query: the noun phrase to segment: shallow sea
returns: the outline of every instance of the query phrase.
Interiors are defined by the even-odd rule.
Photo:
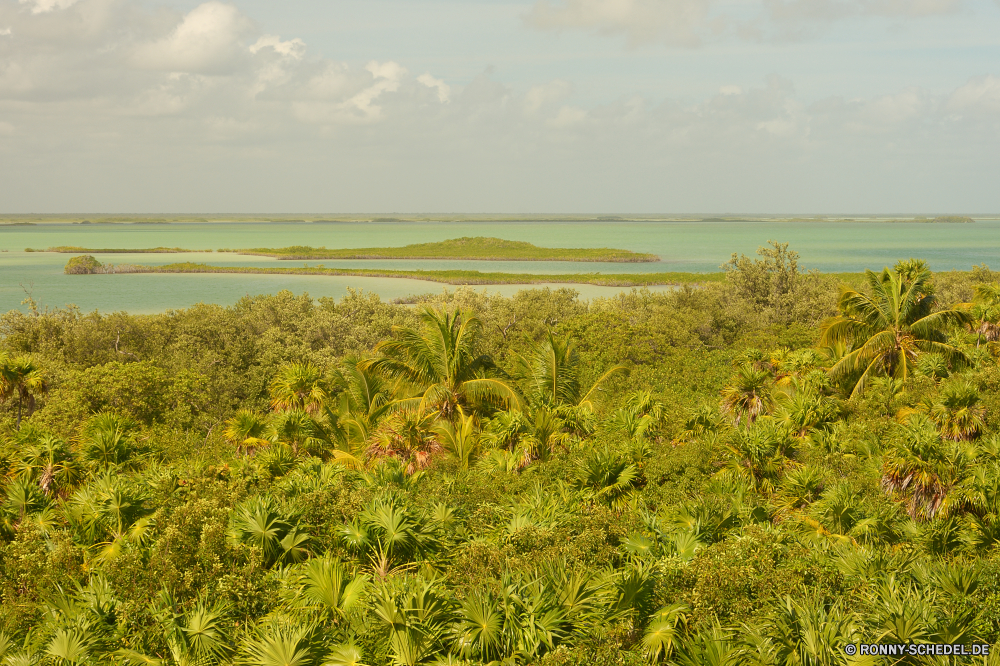
[[[117,248],[180,247],[197,251],[189,254],[96,254],[102,262],[163,264],[186,261],[214,264],[295,266],[305,263],[205,252],[212,249],[304,245],[335,247],[384,247],[470,236],[494,236],[552,247],[612,247],[654,253],[662,259],[658,263],[492,262],[441,260],[322,260],[326,267],[373,267],[389,269],[456,269],[531,273],[714,272],[735,252],[750,254],[771,239],[787,242],[801,255],[800,266],[831,272],[859,271],[891,264],[900,258],[917,257],[927,260],[934,270],[964,269],[980,263],[1000,268],[1000,220],[980,220],[973,224],[802,222],[535,222],[243,223],[177,223],[166,225],[70,225],[0,226],[0,312],[19,307],[28,291],[44,308],[75,304],[84,310],[154,312],[187,307],[199,302],[230,304],[244,296],[288,290],[318,296],[342,297],[349,287],[377,293],[386,300],[414,294],[441,291],[446,285],[411,279],[313,276],[269,276],[246,274],[146,274],[70,277],[61,272],[70,254],[26,253],[24,249],[62,245]],[[620,288],[570,284],[585,298],[616,294]],[[476,288],[509,295],[526,287],[518,285],[499,285]]]

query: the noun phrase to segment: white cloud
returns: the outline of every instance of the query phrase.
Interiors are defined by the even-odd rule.
[[[723,95],[738,95],[743,92],[741,87],[736,85],[727,85],[719,87],[719,93]]]
[[[949,110],[953,112],[961,112],[973,110],[1000,112],[1000,77],[990,75],[975,79],[958,88],[950,97],[947,104]]]
[[[374,105],[373,102],[385,92],[395,92],[399,87],[401,79],[406,73],[406,69],[397,63],[390,61],[383,63],[372,61],[366,65],[366,70],[370,72],[375,80],[375,82],[353,96],[346,102],[346,106],[355,108],[363,114],[366,119],[374,119],[379,117],[382,111],[381,107]]]
[[[447,103],[450,97],[451,89],[443,80],[435,78],[429,73],[425,73],[416,78],[418,82],[428,87],[436,90],[439,101],[443,103]]]
[[[0,29],[0,36],[7,36],[12,34],[12,29],[8,27]]]
[[[263,35],[249,48],[250,52],[254,54],[258,53],[261,49],[270,48],[277,54],[290,57],[299,60],[303,57],[306,49],[305,41],[298,38],[285,41],[281,41],[280,37],[272,35]]]
[[[554,118],[550,119],[546,124],[550,127],[558,129],[565,129],[578,126],[584,123],[587,118],[587,113],[584,109],[568,106],[562,106]]]
[[[0,135],[5,135],[9,136],[14,134],[15,130],[14,126],[10,123],[2,121],[0,121]]]
[[[164,38],[141,46],[136,50],[136,61],[141,66],[158,70],[189,72],[217,72],[229,70],[237,57],[239,40],[252,28],[251,22],[232,5],[211,1],[198,6],[185,16],[172,32]]]
[[[44,13],[53,11],[59,9],[65,9],[75,4],[80,0],[18,0],[22,4],[32,4],[32,13]]]

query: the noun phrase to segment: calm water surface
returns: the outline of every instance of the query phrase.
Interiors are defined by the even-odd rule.
[[[186,307],[199,302],[230,304],[244,296],[287,290],[319,296],[342,297],[350,287],[376,293],[388,300],[416,293],[440,292],[442,284],[408,279],[310,276],[266,276],[245,274],[66,276],[61,272],[70,255],[24,252],[25,248],[45,248],[57,245],[124,248],[181,247],[199,252],[164,255],[134,254],[96,255],[103,262],[164,264],[187,260],[218,265],[302,265],[298,262],[204,252],[210,249],[299,245],[338,247],[396,246],[468,236],[494,236],[554,247],[613,247],[657,254],[661,262],[634,264],[557,262],[497,262],[389,260],[322,261],[326,267],[373,267],[389,269],[454,269],[541,273],[716,271],[734,251],[750,254],[771,239],[787,242],[801,255],[800,265],[829,272],[852,271],[881,267],[910,256],[926,259],[934,270],[965,269],[980,263],[1000,267],[1000,220],[987,220],[969,224],[898,224],[822,222],[502,222],[427,223],[421,222],[316,224],[306,223],[241,223],[146,225],[46,225],[0,228],[0,274],[0,312],[19,307],[28,290],[42,306],[57,307],[74,304],[85,310],[155,312]],[[617,293],[619,288],[573,285],[586,298]],[[516,285],[487,286],[488,291],[511,294],[525,287]]]

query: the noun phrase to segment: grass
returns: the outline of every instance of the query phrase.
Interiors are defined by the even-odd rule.
[[[322,266],[310,267],[251,267],[215,266],[187,262],[156,266],[145,265],[101,266],[98,262],[92,273],[221,273],[283,275],[315,275],[406,278],[456,285],[527,284],[553,283],[584,284],[621,287],[693,284],[723,281],[724,273],[689,273],[683,272],[616,274],[588,273],[584,274],[527,274],[457,270],[391,270],[326,268]]]
[[[286,260],[351,259],[434,259],[479,260],[618,262],[654,262],[660,260],[656,255],[611,248],[557,248],[539,247],[527,242],[506,240],[492,237],[463,237],[439,242],[415,244],[399,247],[355,248],[329,249],[325,247],[295,246],[280,248],[220,249],[219,252],[229,252],[245,255],[266,256]]]

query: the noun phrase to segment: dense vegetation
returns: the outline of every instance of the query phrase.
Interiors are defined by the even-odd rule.
[[[233,250],[221,248],[220,252],[233,252],[238,254],[267,256],[282,259],[311,260],[316,259],[442,259],[469,260],[568,261],[606,262],[656,262],[659,258],[655,255],[627,250],[606,248],[558,248],[540,247],[524,241],[514,241],[491,237],[463,237],[444,241],[415,244],[399,247],[329,249],[325,247],[294,246],[282,248],[260,248]]]
[[[786,246],[774,244],[755,258],[733,256],[724,281],[662,294],[639,291],[581,304],[572,290],[526,290],[509,299],[459,289],[404,307],[355,292],[338,302],[283,293],[157,315],[87,314],[74,310],[10,312],[0,317],[2,412],[0,542],[0,664],[641,664],[838,664],[873,661],[844,655],[849,642],[996,642],[1000,633],[1000,434],[1000,372],[993,352],[1000,333],[1000,283],[985,266],[963,274],[932,275],[920,261],[906,260],[840,290],[832,277],[802,272]]]

